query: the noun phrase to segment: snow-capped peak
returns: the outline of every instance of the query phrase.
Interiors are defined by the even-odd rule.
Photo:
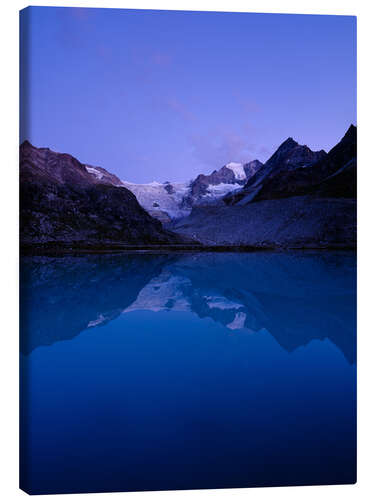
[[[246,179],[246,173],[245,173],[243,164],[234,162],[231,162],[226,165],[225,165],[228,169],[232,170],[237,180],[242,180]]]
[[[153,212],[156,210],[167,213],[172,218],[177,218],[185,216],[189,214],[190,210],[181,206],[184,196],[188,194],[189,190],[189,183],[162,183],[155,181],[145,184],[138,184],[122,181],[123,186],[133,192],[141,206],[147,210]]]

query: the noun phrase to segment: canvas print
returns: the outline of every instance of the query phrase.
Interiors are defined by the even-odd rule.
[[[30,7],[20,11],[20,156],[20,487],[30,494],[351,484],[356,482],[356,196],[357,148],[356,95],[356,17],[336,16]]]

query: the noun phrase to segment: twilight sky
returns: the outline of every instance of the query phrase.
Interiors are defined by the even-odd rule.
[[[355,17],[294,15],[217,13],[38,7],[30,7],[21,13],[21,34],[28,46],[20,61],[29,71],[27,79],[29,120],[21,134],[21,141],[27,139],[34,145],[72,154],[84,163],[101,166],[118,175],[121,179],[136,182],[189,180],[200,173],[208,173],[231,161],[267,160],[277,147],[289,136],[313,149],[329,149],[337,143],[351,123],[356,123],[356,21]]]

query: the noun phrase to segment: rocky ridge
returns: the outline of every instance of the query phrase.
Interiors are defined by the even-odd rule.
[[[343,138],[328,154],[323,151],[313,152],[306,146],[301,146],[289,137],[246,184],[242,189],[228,195],[221,200],[209,206],[195,206],[189,216],[168,226],[180,234],[192,237],[204,244],[250,246],[264,248],[276,247],[301,248],[356,247],[356,128],[352,124]]]
[[[180,237],[164,229],[159,221],[150,216],[140,205],[133,193],[121,185],[119,179],[105,170],[97,167],[90,167],[81,163],[69,154],[56,153],[47,148],[36,148],[26,141],[20,147],[20,233],[21,245],[40,245],[50,243],[57,244],[61,243],[68,244],[74,242],[94,243],[101,245],[116,242],[127,244],[175,244],[183,241]]]

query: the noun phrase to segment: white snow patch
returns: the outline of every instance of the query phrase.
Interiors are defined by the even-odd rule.
[[[105,321],[105,317],[104,316],[100,314],[98,318],[98,319],[91,321],[88,323],[87,328],[90,328],[96,326],[100,324],[104,321]]]
[[[98,170],[97,169],[93,167],[85,166],[86,170],[91,174],[92,174],[99,179],[102,179],[103,175],[103,173]]]
[[[205,299],[207,304],[210,309],[215,308],[223,310],[232,309],[238,309],[242,307],[243,307],[243,305],[232,301],[223,296],[204,296]]]
[[[155,312],[171,310],[176,311],[190,311],[191,309],[189,302],[185,297],[183,291],[185,286],[191,286],[191,282],[185,277],[175,276],[168,272],[163,272],[157,277],[152,279],[140,292],[136,300],[127,308],[122,312],[126,313],[139,310],[146,310]]]
[[[211,184],[207,186],[207,188],[208,192],[203,196],[205,197],[210,197],[217,198],[226,195],[226,194],[242,187],[244,187],[240,184],[235,184],[219,183],[221,184],[213,185]]]
[[[245,173],[243,164],[234,162],[231,162],[226,165],[227,168],[232,170],[237,180],[242,180],[246,179],[246,173]]]
[[[237,312],[235,315],[235,317],[232,322],[227,324],[226,327],[232,330],[235,330],[244,328],[245,321],[247,316],[246,313],[242,312]]]

